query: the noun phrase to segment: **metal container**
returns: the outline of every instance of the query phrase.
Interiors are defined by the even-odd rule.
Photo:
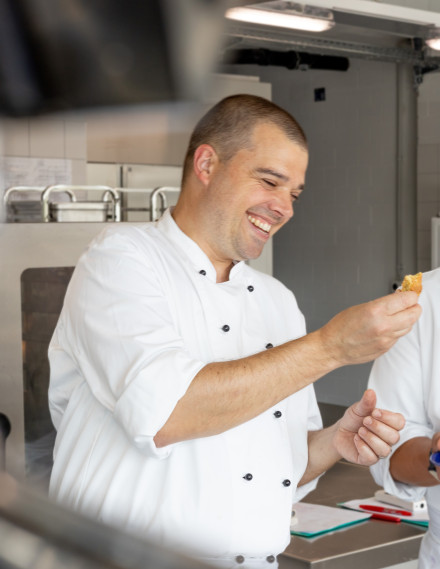
[[[42,215],[41,196],[45,189],[45,186],[14,186],[9,188],[5,191],[4,200],[6,211],[6,221],[9,223],[33,223],[42,221]],[[73,199],[71,194],[69,199]]]
[[[47,187],[43,192],[41,196],[41,204],[42,220],[45,222],[96,222],[121,221],[121,206],[119,193],[115,189],[108,186],[81,186],[53,185]],[[101,199],[98,201],[77,201],[74,191],[101,192]],[[71,198],[71,201],[62,203],[50,201],[50,196],[56,192],[67,192]]]
[[[109,202],[95,202],[78,201],[74,202],[65,202],[61,203],[51,202],[49,205],[49,221],[58,222],[105,222],[113,216],[113,204]]]

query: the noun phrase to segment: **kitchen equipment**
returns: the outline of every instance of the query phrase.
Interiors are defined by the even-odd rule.
[[[40,222],[42,219],[42,213],[41,196],[45,189],[45,186],[13,186],[6,189],[4,196],[4,201],[6,209],[6,218],[7,222],[24,222],[28,223],[35,222]],[[71,190],[65,189],[63,192],[74,202],[76,198]]]
[[[7,189],[4,195],[4,201],[7,213],[6,218],[7,222],[33,223],[38,222],[98,222],[121,221],[121,204],[119,192],[113,187],[101,185],[94,186],[78,185],[51,185],[46,187],[38,186],[14,186]],[[90,193],[101,192],[98,200],[78,200],[78,194]],[[64,194],[63,199],[59,199],[60,194]],[[68,201],[62,201],[67,197]]]
[[[41,196],[42,220],[45,222],[55,221],[56,222],[95,222],[120,221],[121,217],[120,208],[120,200],[119,193],[115,189],[108,186],[83,186],[51,185],[44,190]],[[77,200],[73,191],[101,192],[101,199],[92,201],[85,200],[81,201]],[[72,198],[70,202],[54,202],[49,200],[50,196],[55,192],[67,192]]]

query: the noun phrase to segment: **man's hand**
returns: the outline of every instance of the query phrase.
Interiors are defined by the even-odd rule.
[[[388,456],[391,451],[391,446],[399,441],[399,432],[406,422],[401,414],[375,408],[376,398],[375,392],[369,388],[364,394],[361,400],[348,408],[344,415],[340,420],[333,442],[334,447],[341,456],[352,463],[369,466],[375,463],[381,458]]]
[[[338,365],[346,365],[362,363],[373,360],[390,349],[397,339],[407,333],[420,316],[421,308],[418,302],[418,295],[413,292],[401,292],[397,294],[393,294],[359,305],[354,306],[339,313],[319,330],[324,347],[334,358]]]

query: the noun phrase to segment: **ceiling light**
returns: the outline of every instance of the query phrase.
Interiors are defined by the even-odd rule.
[[[276,0],[247,6],[231,8],[225,14],[227,18],[252,23],[273,26],[315,32],[321,32],[332,28],[334,25],[333,13],[329,10],[316,7],[312,7],[287,0]]]
[[[440,28],[435,28],[430,31],[430,33],[428,36],[425,41],[427,45],[431,48],[435,50],[440,50]]]

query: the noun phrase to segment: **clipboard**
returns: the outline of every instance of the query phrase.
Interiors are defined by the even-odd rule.
[[[400,518],[401,522],[427,527],[429,526],[429,514],[427,509],[423,510],[411,512],[411,515],[401,516],[397,514],[392,514]],[[351,500],[337,504],[343,508],[347,508],[352,509],[356,511],[364,511],[358,506],[361,504],[366,504],[368,505],[382,507],[387,505],[373,497],[368,498]]]
[[[342,529],[369,519],[372,515],[367,512],[360,512],[352,510],[307,503],[303,502],[299,502],[292,507],[295,513],[290,530],[291,535],[295,535],[308,538],[315,537],[330,532]]]

